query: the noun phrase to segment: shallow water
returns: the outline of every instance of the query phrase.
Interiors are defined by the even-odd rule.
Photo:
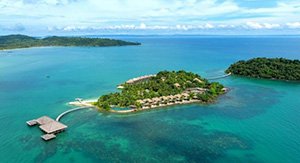
[[[282,57],[300,59],[300,37],[242,37],[150,36],[113,36],[127,40],[142,42],[142,46],[92,48],[80,47],[64,48],[60,47],[24,49],[0,52],[0,126],[0,162],[177,162],[300,162],[300,110],[300,84],[277,81],[259,80],[232,76],[224,79],[217,80],[232,89],[229,93],[219,98],[215,104],[209,105],[190,105],[171,107],[124,115],[100,113],[92,109],[78,111],[64,116],[61,121],[69,126],[68,130],[49,142],[43,142],[39,136],[43,133],[36,127],[27,127],[26,121],[44,115],[54,118],[62,112],[70,108],[66,103],[77,97],[88,98],[94,98],[106,93],[117,90],[116,85],[126,80],[140,75],[156,73],[161,70],[178,70],[182,69],[195,72],[205,77],[211,77],[223,74],[224,69],[237,60],[261,56],[270,57]]]

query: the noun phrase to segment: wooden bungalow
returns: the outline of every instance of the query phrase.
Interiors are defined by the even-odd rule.
[[[36,120],[39,125],[43,125],[54,121],[56,121],[51,118],[47,116],[43,116],[37,119]]]
[[[55,134],[59,133],[63,131],[67,128],[67,126],[59,122],[54,120],[51,118],[47,116],[43,116],[35,120],[28,121],[27,124],[30,126],[32,126],[36,124],[40,125],[39,127],[42,131],[46,133],[45,135],[41,136],[42,138],[43,139],[47,141],[52,139],[56,137]]]
[[[67,128],[67,126],[61,123],[56,121],[52,121],[52,122],[39,126],[39,128],[43,131],[48,134],[54,134],[59,133],[63,131]]]

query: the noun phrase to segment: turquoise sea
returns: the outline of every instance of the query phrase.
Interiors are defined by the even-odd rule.
[[[25,122],[44,115],[54,118],[62,112],[71,108],[67,103],[78,97],[86,99],[95,98],[103,94],[116,90],[116,85],[136,76],[155,73],[161,70],[178,70],[182,69],[195,72],[204,77],[210,77],[222,75],[224,70],[232,63],[238,60],[256,57],[284,57],[294,59],[300,59],[300,37],[296,36],[110,36],[126,40],[141,42],[142,46],[110,47],[67,47],[35,48],[4,51],[0,51],[0,163],[61,162],[84,163],[93,162],[276,162],[295,163],[300,161],[300,83],[290,82],[261,80],[231,76],[217,81],[222,83],[230,88],[230,92],[219,98],[215,104],[209,105],[201,105],[197,104],[172,107],[123,115],[104,113],[91,109],[78,111],[65,116],[60,120],[69,126],[66,132],[59,134],[57,138],[45,143],[40,137],[42,133],[37,127],[28,127]]]

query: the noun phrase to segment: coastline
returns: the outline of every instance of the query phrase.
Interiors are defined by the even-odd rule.
[[[251,58],[247,60],[241,60],[237,61],[229,66],[225,71],[226,72],[232,73],[235,75],[260,79],[277,80],[288,81],[288,82],[292,81],[299,82],[300,80],[300,72],[298,71],[300,67],[300,60],[296,59],[290,59],[282,57],[269,58],[267,57],[258,57],[254,58]]]
[[[173,106],[182,105],[189,104],[200,103],[203,101],[199,100],[189,100],[191,101],[180,102],[176,102],[171,104],[167,104],[157,105],[149,107],[145,107],[140,109],[136,109],[122,110],[115,110],[111,109],[110,112],[115,113],[129,113],[141,111],[156,109],[161,109]]]
[[[39,49],[46,48],[61,47],[65,47],[63,46],[32,46],[34,47],[29,47],[19,48],[5,49],[0,49],[0,53],[2,50],[2,52],[6,52],[15,51],[27,49]]]
[[[290,83],[299,84],[300,82],[300,80],[286,80],[282,79],[268,78],[260,78],[256,77],[246,76],[235,74],[234,74],[229,75],[233,77],[244,78],[250,80],[254,80],[267,81],[282,82],[286,83]]]
[[[92,104],[98,101],[96,100],[98,99],[88,99],[86,100],[80,100],[72,101],[68,103],[69,105],[78,106],[95,107],[96,106]]]
[[[81,47],[92,48],[111,47],[115,47],[130,46],[134,46],[132,45],[118,45],[114,46],[38,46],[26,47],[20,48],[4,49],[0,49],[0,53],[2,50],[3,52],[8,51],[8,52],[11,51],[20,50],[29,49],[42,48],[40,49],[45,48],[57,48],[55,47],[59,48],[74,47]],[[134,45],[137,46],[139,45]]]
[[[37,47],[103,47],[118,46],[137,45],[141,45],[141,43],[136,42],[132,42],[118,39],[102,38],[91,38],[79,36],[75,37],[61,36],[48,36],[43,38],[39,37],[40,38],[19,34],[12,34],[10,35],[6,35],[0,36],[1,43],[0,44],[0,50],[10,50],[21,49]]]
[[[141,111],[153,109],[156,109],[168,107],[177,105],[181,105],[197,103],[205,104],[207,103],[200,100],[192,99],[193,100],[185,101],[177,101],[173,103],[164,104],[154,105],[150,106],[152,107],[145,107],[138,109],[119,110],[117,110],[112,109],[108,112],[115,113],[129,113]],[[97,99],[87,99],[89,100],[72,101],[67,104],[80,107],[90,107],[99,108],[96,106],[92,104],[98,101],[97,100]]]

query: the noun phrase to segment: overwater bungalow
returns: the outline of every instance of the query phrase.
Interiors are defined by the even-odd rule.
[[[67,128],[67,126],[59,122],[53,120],[53,121],[43,125],[39,126],[39,128],[43,131],[48,134],[54,134],[59,133],[63,131]]]
[[[54,120],[51,118],[47,116],[43,116],[39,118],[34,120],[28,121],[27,122],[28,125],[31,126],[36,125],[36,124],[40,125],[39,127],[42,131],[46,133],[46,134],[40,137],[46,141],[50,140],[56,137],[55,134],[59,133],[63,131],[67,128],[67,126],[59,122]]]

